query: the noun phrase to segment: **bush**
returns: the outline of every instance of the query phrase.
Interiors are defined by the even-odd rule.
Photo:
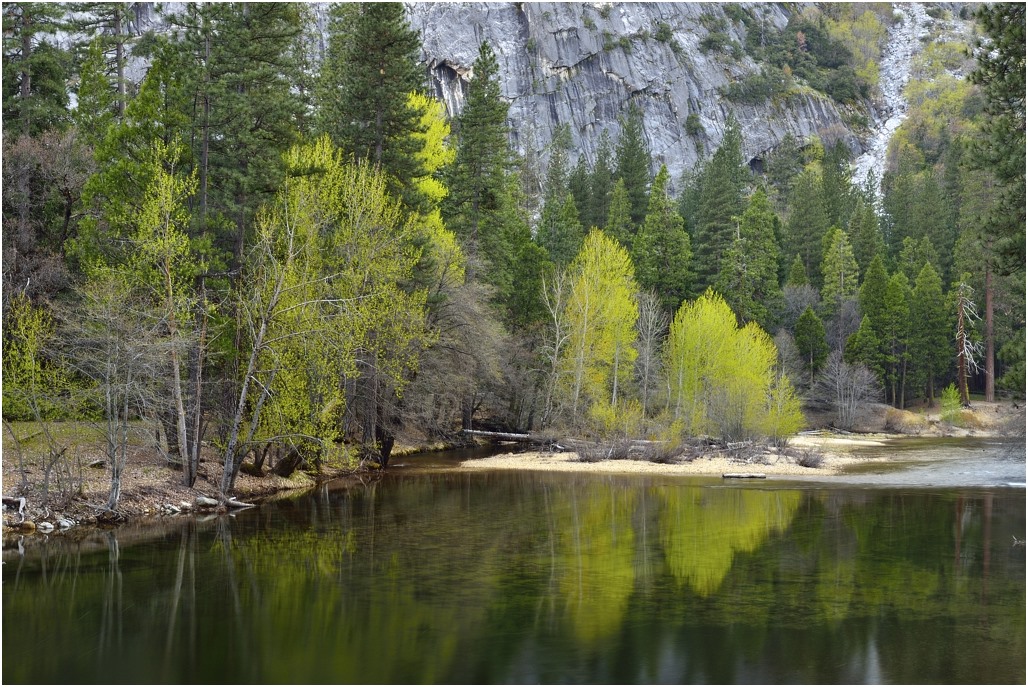
[[[725,97],[734,102],[755,105],[765,102],[776,95],[785,92],[785,82],[784,78],[763,70],[758,74],[752,74],[739,81],[734,82],[727,87],[724,92]]]
[[[942,391],[940,399],[941,411],[941,421],[953,424],[959,417],[961,408],[960,395],[955,385],[951,383]]]
[[[656,40],[667,43],[672,40],[673,34],[670,25],[665,22],[659,22],[654,36]]]
[[[886,413],[885,426],[886,430],[898,433],[907,434],[920,434],[929,428],[930,424],[923,416],[904,410],[890,407]]]
[[[685,128],[686,133],[691,136],[698,136],[704,133],[704,130],[700,121],[699,115],[696,113],[691,113],[686,117]]]
[[[810,449],[804,449],[796,460],[797,464],[802,467],[811,468],[821,468],[825,460],[823,455]]]

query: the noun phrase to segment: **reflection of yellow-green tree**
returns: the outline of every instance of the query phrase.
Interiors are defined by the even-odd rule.
[[[578,638],[587,643],[609,636],[619,628],[634,588],[634,559],[635,541],[632,520],[636,491],[611,485],[593,482],[587,488],[571,490],[550,513],[556,525],[556,553],[561,577],[559,587],[569,619]]]
[[[660,514],[662,543],[669,569],[680,584],[687,584],[700,595],[707,596],[718,589],[731,568],[736,552],[753,552],[773,533],[784,531],[790,524],[803,496],[797,491],[761,491],[745,489],[697,489],[664,487],[656,489],[663,503]]]

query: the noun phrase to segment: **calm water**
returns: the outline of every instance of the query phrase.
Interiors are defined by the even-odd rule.
[[[714,480],[520,473],[458,473],[406,468],[368,486],[323,488],[306,497],[283,500],[231,517],[171,525],[154,541],[125,529],[74,545],[53,537],[44,549],[6,553],[3,571],[3,682],[568,683],[1021,683],[1025,681],[1025,549],[1011,544],[1025,533],[1025,489],[1001,487],[933,488],[761,484],[727,487]]]

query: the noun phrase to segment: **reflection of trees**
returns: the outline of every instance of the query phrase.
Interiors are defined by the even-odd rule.
[[[660,513],[661,540],[669,569],[680,584],[687,584],[700,596],[708,596],[719,588],[731,568],[737,553],[755,551],[771,534],[784,531],[790,524],[802,497],[799,491],[761,491],[750,489],[704,489],[673,487],[661,487],[656,490],[662,502]]]
[[[632,517],[636,499],[636,490],[593,481],[584,488],[570,490],[552,514],[557,532],[557,541],[561,595],[576,636],[587,644],[614,633],[619,629],[635,583],[634,559],[635,545]]]

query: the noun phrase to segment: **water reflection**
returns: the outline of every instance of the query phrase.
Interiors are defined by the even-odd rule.
[[[481,682],[1023,682],[1025,657],[1025,549],[1011,549],[1010,536],[1025,531],[1025,498],[1021,491],[924,492],[717,488],[643,478],[521,474],[402,474],[355,489],[326,485],[306,497],[282,500],[232,518],[188,522],[146,542],[134,542],[124,529],[79,544],[52,539],[36,554],[6,557],[3,590],[4,682],[313,682],[358,683]]]

